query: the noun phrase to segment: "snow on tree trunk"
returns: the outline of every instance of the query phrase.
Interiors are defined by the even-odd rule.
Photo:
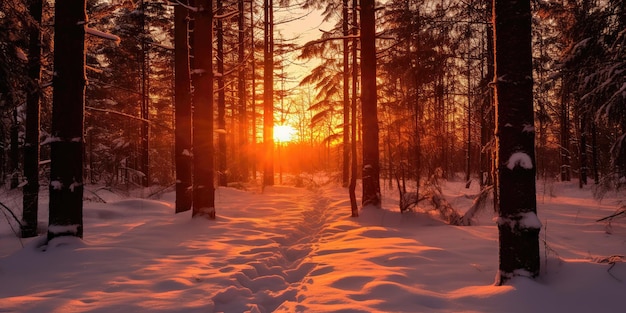
[[[212,20],[212,0],[199,0],[195,2],[199,12],[195,13],[194,36],[194,63],[196,75],[194,79],[194,85],[193,102],[194,106],[193,117],[193,204],[192,216],[205,216],[210,219],[215,219],[214,163],[213,132],[214,125],[213,116],[214,107],[213,102],[213,90],[212,41],[213,37]]]
[[[376,61],[375,32],[375,0],[361,0],[361,68],[362,90],[361,94],[362,104],[363,152],[363,160],[362,177],[363,185],[362,206],[372,205],[379,208],[381,202],[379,176],[379,129],[377,115]]]
[[[538,237],[541,225],[536,214],[534,131],[532,64],[531,45],[531,17],[529,0],[506,1],[494,0],[496,112],[496,134],[499,219],[498,217],[499,239],[499,272],[496,283],[501,286],[514,276],[522,276],[537,277],[540,264]]]
[[[82,173],[83,159],[83,136],[84,100],[86,80],[85,71],[85,52],[84,45],[86,18],[86,1],[64,0],[57,0],[55,6],[53,100],[51,134],[51,161],[49,193],[49,217],[48,240],[61,236],[83,236],[83,222],[82,218],[83,202],[83,177]]]

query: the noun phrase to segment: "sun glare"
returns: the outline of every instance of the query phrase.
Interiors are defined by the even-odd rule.
[[[294,128],[288,125],[278,125],[274,127],[273,133],[274,141],[281,143],[290,142],[293,138],[296,132]]]

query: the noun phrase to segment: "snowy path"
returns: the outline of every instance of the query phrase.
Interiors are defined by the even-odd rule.
[[[156,201],[137,199],[121,199],[105,204],[87,203],[85,210],[85,241],[68,238],[52,244],[44,254],[37,246],[38,239],[27,240],[26,249],[13,248],[15,252],[0,260],[0,277],[12,284],[0,284],[0,312],[50,312],[50,306],[67,312],[273,312],[283,303],[301,301],[305,278],[318,265],[311,261],[311,254],[317,247],[320,232],[327,223],[328,199],[303,188],[277,186],[266,189],[262,195],[228,188],[217,190],[218,220],[190,219],[189,212],[173,216],[172,198]],[[16,241],[7,234],[1,238],[7,241]],[[42,281],[47,284],[32,283]]]
[[[216,312],[230,312],[251,310],[251,312],[273,312],[281,304],[288,301],[297,302],[303,300],[299,291],[306,287],[302,280],[318,265],[311,261],[311,254],[315,249],[320,237],[320,232],[326,224],[328,201],[323,195],[315,194],[311,191],[289,187],[272,187],[265,190],[264,201],[252,204],[258,210],[272,212],[263,223],[267,224],[263,235],[268,240],[261,240],[231,259],[226,260],[224,271],[232,271],[233,280],[230,285],[213,297]],[[244,268],[235,272],[236,265],[248,265]],[[275,212],[276,207],[285,208]]]

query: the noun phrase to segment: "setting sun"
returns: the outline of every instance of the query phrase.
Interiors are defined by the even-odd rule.
[[[274,127],[274,131],[273,136],[275,141],[281,143],[290,142],[293,138],[294,134],[295,136],[296,131],[292,126],[286,125],[278,125]]]

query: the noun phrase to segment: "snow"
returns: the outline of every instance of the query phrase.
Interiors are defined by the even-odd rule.
[[[191,74],[203,74],[207,71],[203,69],[193,69],[191,72]]]
[[[534,133],[535,131],[534,125],[529,124],[525,124],[524,123],[522,132],[529,132]]]
[[[493,283],[498,270],[498,235],[491,208],[477,216],[478,226],[461,227],[447,225],[432,214],[417,211],[401,214],[397,206],[397,191],[383,189],[383,209],[363,208],[358,218],[351,218],[348,193],[345,188],[324,184],[306,189],[287,186],[267,187],[263,190],[242,191],[230,188],[216,188],[216,220],[191,219],[191,211],[174,215],[174,193],[167,193],[160,199],[140,199],[88,185],[107,203],[85,201],[84,206],[84,240],[60,236],[44,246],[47,220],[47,189],[41,189],[39,238],[16,239],[7,220],[0,221],[0,312],[42,312],[535,312],[620,312],[624,310],[623,297],[626,293],[626,262],[614,256],[626,253],[626,219],[617,219],[608,224],[595,221],[614,213],[624,195],[610,193],[600,202],[593,200],[590,188],[579,190],[576,183],[538,183],[538,213],[541,218],[541,276],[536,280],[514,276],[508,285],[496,287]],[[477,184],[466,190],[463,182],[443,182],[444,197],[457,209],[467,209],[478,192]],[[18,207],[20,195],[1,190],[0,201],[11,207]]]
[[[19,59],[25,62],[28,62],[28,58],[26,54],[21,48],[17,47],[14,49],[16,50],[16,54],[18,58]]]
[[[519,214],[513,218],[499,217],[495,219],[497,224],[502,225],[508,224],[511,229],[521,228],[522,229],[541,229],[542,225],[536,213],[532,212],[524,212]]]
[[[532,169],[533,167],[532,161],[531,157],[527,154],[523,152],[517,152],[512,154],[506,164],[507,168],[511,169],[512,171],[515,167],[519,166],[525,169]]]
[[[74,182],[69,186],[70,191],[73,192],[74,192],[75,188],[83,186],[82,185],[82,183]]]
[[[40,145],[44,145],[51,144],[53,142],[58,142],[62,141],[60,137],[53,136],[49,136],[41,142]]]
[[[120,37],[117,36],[110,33],[100,31],[96,29],[88,27],[85,27],[85,33],[88,34],[105,39],[113,41],[116,45],[119,45],[121,41]]]
[[[57,180],[54,180],[50,182],[50,186],[55,190],[61,190],[63,187],[63,183]]]
[[[76,233],[78,230],[79,226],[78,224],[75,224],[71,225],[49,225],[48,227],[48,231],[55,234],[72,233]]]

